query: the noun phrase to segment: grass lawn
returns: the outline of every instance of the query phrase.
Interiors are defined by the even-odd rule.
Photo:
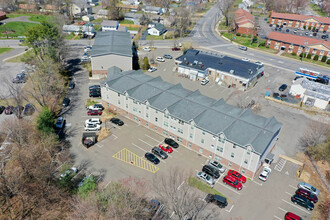
[[[163,35],[159,36],[147,35],[146,40],[163,40]]]
[[[99,31],[100,30],[102,26],[100,25],[96,25],[95,23],[94,27],[95,31]]]
[[[321,9],[318,5],[314,4],[309,5],[313,8],[312,9],[320,16],[325,17],[328,15],[323,11],[321,11]]]
[[[101,18],[100,18],[93,20],[92,23],[102,23],[103,19]]]
[[[134,24],[134,22],[130,20],[124,20],[120,21],[120,24]]]
[[[1,25],[0,28],[0,37],[6,37],[6,34],[2,32],[6,31],[10,32],[11,31],[13,32],[8,34],[9,37],[13,37],[24,36],[26,31],[28,28],[39,24],[24,22],[10,22],[3,25]]]
[[[212,188],[208,185],[202,182],[194,177],[190,177],[188,180],[188,185],[189,185],[202,191],[206,193],[221,195],[221,196],[225,197],[225,196],[221,194],[221,193],[216,190]]]
[[[303,61],[301,62],[306,63],[311,63],[327,67],[330,67],[330,64],[324,63],[326,62],[316,61],[311,59],[303,58]],[[292,58],[298,60],[300,60],[300,57],[298,55],[294,56],[292,54],[284,53],[281,55],[287,57]]]
[[[140,29],[137,27],[127,27],[127,30],[138,31]]]
[[[0,54],[8,52],[12,50],[14,48],[0,48]]]

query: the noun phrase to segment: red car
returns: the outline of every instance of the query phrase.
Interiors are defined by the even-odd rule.
[[[285,220],[302,220],[302,218],[295,214],[291,212],[287,212],[285,215]]]
[[[90,110],[87,112],[87,115],[90,115],[88,116],[93,115],[102,115],[102,110]]]
[[[180,51],[182,49],[175,47],[174,48],[173,46],[172,51]]]
[[[242,188],[242,183],[241,183],[238,181],[233,177],[229,175],[228,175],[223,178],[223,182],[226,184],[228,184],[233,187],[237,189],[237,190],[241,190]]]
[[[170,153],[174,152],[173,151],[172,147],[168,146],[159,145],[160,148],[164,151]]]
[[[6,108],[4,112],[6,115],[9,115],[13,113],[14,109],[14,107],[13,106],[10,106],[6,107]]]
[[[300,195],[306,198],[312,202],[315,203],[319,202],[318,201],[318,197],[314,194],[307,190],[302,188],[298,188],[296,191],[296,194]]]
[[[240,182],[245,183],[246,181],[246,177],[245,177],[238,172],[233,170],[229,170],[228,172],[228,176],[229,175],[233,177]]]

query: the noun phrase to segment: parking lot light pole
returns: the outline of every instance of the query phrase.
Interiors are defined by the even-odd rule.
[[[301,57],[301,63],[306,52],[306,48],[308,44],[308,40],[305,40],[304,45],[304,49],[303,53]]]

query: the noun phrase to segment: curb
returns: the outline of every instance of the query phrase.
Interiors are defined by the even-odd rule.
[[[22,55],[32,49],[29,49],[25,51],[16,55],[9,57],[6,58],[1,61],[6,62],[7,62],[7,60],[14,58],[18,56]]]

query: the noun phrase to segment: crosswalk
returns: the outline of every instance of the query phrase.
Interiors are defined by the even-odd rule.
[[[280,172],[281,172],[284,167],[286,163],[286,160],[282,158],[280,158],[280,159],[277,163],[274,169]]]

